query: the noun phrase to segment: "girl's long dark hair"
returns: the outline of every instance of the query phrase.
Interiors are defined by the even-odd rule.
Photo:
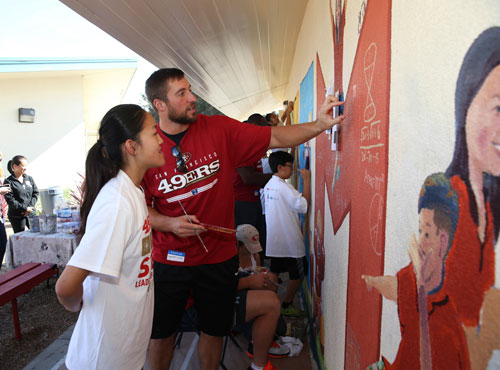
[[[449,177],[457,175],[467,184],[469,193],[471,212],[476,224],[478,223],[477,204],[471,188],[469,179],[468,152],[465,129],[467,112],[472,101],[491,71],[500,64],[500,27],[492,27],[481,33],[473,43],[465,55],[459,74],[456,86],[455,99],[456,138],[453,158],[446,172]],[[493,215],[495,235],[496,241],[500,227],[500,177],[489,174],[483,173],[483,190],[486,202],[490,204]]]
[[[122,152],[122,144],[129,139],[137,141],[147,113],[140,106],[132,104],[124,104],[113,107],[106,113],[101,122],[99,130],[99,138],[96,143],[92,146],[87,155],[86,164],[85,179],[82,187],[83,195],[83,199],[80,212],[81,219],[80,236],[85,233],[87,219],[91,208],[99,192],[108,181],[116,176],[124,164],[124,160]]]
[[[14,176],[13,164],[19,166],[20,165],[22,160],[26,160],[26,157],[25,157],[21,155],[17,155],[12,158],[12,159],[8,161],[7,166],[7,168],[10,174]]]

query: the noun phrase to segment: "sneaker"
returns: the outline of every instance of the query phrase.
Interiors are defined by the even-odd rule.
[[[290,349],[284,345],[277,342],[273,340],[270,347],[268,351],[268,357],[275,358],[283,358],[288,356],[290,352]],[[253,344],[254,343],[250,342],[247,351],[247,355],[251,358],[255,357],[254,356],[253,351]]]
[[[290,352],[290,349],[286,346],[275,341],[272,341],[271,345],[268,352],[268,356],[272,358],[283,358],[288,356]]]
[[[302,310],[300,310],[296,308],[292,305],[289,305],[286,309],[282,307],[281,308],[281,315],[287,317],[304,317],[306,316],[306,312]]]
[[[268,360],[267,364],[266,365],[263,370],[279,370]],[[247,370],[253,370],[251,366],[249,366]]]

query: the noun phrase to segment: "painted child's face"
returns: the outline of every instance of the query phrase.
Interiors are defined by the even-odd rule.
[[[434,221],[434,210],[427,209],[423,208],[419,215],[419,243],[420,249],[424,256],[423,261],[423,277],[426,284],[429,284],[430,290],[440,285],[442,278],[442,268],[448,240],[446,232],[438,229]]]
[[[483,172],[496,176],[500,176],[500,65],[492,70],[487,77],[472,102],[467,112],[465,128],[469,159],[473,161],[476,167]]]

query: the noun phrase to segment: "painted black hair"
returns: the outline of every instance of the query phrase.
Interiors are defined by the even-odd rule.
[[[500,64],[500,27],[492,27],[481,33],[472,44],[465,55],[457,80],[455,95],[455,112],[456,134],[455,146],[453,158],[446,172],[447,176],[451,177],[457,175],[467,184],[469,195],[472,216],[477,224],[478,218],[476,201],[470,185],[469,177],[468,152],[465,128],[467,112],[472,101],[482,86],[489,73]],[[483,172],[483,190],[485,197],[485,201],[491,203],[493,215],[496,240],[500,227],[500,178]]]
[[[272,153],[271,153],[269,157],[269,165],[273,173],[273,174],[278,172],[278,165],[285,165],[289,162],[293,164],[294,160],[293,156],[287,152],[283,151],[277,151]]]
[[[167,100],[167,90],[166,83],[170,80],[179,80],[184,77],[184,73],[182,70],[175,68],[164,68],[156,71],[148,78],[146,82],[145,89],[146,95],[151,105],[156,111],[156,107],[154,105],[154,100],[159,99],[166,102]]]
[[[90,210],[99,192],[108,181],[116,176],[125,163],[123,158],[122,145],[129,139],[137,141],[147,114],[140,106],[132,104],[124,104],[113,107],[106,113],[101,122],[99,130],[99,138],[96,143],[92,146],[88,153],[85,166],[86,167],[85,178],[82,189],[83,191],[83,200],[80,211],[81,219],[81,226],[79,234],[83,235],[85,231],[86,223]]]
[[[12,158],[12,159],[8,161],[7,166],[7,168],[10,174],[14,176],[14,172],[13,167],[15,165],[19,166],[20,165],[22,160],[27,160],[26,157],[25,157],[21,155],[17,155]]]

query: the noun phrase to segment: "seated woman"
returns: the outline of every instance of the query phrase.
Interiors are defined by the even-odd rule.
[[[259,253],[262,249],[259,242],[259,234],[256,228],[248,224],[238,225],[236,236],[238,243],[238,249],[240,264],[238,291],[235,304],[235,326],[241,325],[253,321],[252,334],[253,341],[247,353],[254,358],[249,370],[258,369],[271,370],[275,369],[267,357],[280,358],[288,356],[289,350],[286,346],[282,346],[273,341],[280,314],[280,302],[276,294],[277,286],[277,279],[275,275],[267,272],[265,268],[260,267]]]

